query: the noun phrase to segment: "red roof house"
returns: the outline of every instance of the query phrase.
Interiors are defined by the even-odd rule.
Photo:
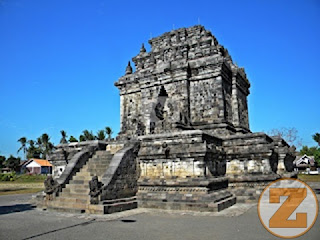
[[[27,173],[34,174],[51,174],[52,172],[52,167],[51,163],[47,160],[41,159],[29,159],[28,161],[23,164],[22,168],[26,170]]]

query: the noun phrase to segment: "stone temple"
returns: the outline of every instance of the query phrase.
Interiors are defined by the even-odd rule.
[[[198,25],[193,27],[177,29],[150,40],[151,51],[147,52],[143,44],[138,55],[132,58],[135,68],[134,72],[129,61],[124,74],[115,84],[120,92],[121,131],[114,141],[92,141],[59,145],[49,159],[55,168],[54,177],[60,188],[59,192],[51,201],[41,195],[37,197],[39,207],[64,211],[73,211],[93,213],[110,213],[139,207],[178,210],[209,211],[220,211],[238,202],[256,201],[264,187],[272,181],[282,177],[295,177],[293,170],[294,150],[283,139],[266,135],[265,133],[251,133],[249,125],[247,97],[249,93],[250,83],[243,68],[237,67],[228,52],[211,33],[202,26]],[[89,181],[96,175],[101,184],[98,204],[90,204]]]

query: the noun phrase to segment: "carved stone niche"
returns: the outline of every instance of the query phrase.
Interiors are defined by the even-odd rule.
[[[278,153],[277,153],[273,151],[273,152],[270,157],[269,160],[271,171],[274,173],[276,173],[278,168]]]
[[[205,157],[205,161],[208,171],[209,169],[209,174],[216,177],[223,176],[226,174],[226,165],[227,167],[226,158],[222,156],[224,155],[218,154],[220,155],[216,154],[209,152],[208,152]]]

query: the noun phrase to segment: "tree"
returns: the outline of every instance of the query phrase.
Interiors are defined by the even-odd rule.
[[[6,166],[12,170],[13,171],[17,171],[19,167],[20,163],[20,159],[21,161],[20,157],[17,158],[11,155],[10,156],[7,160],[6,162]]]
[[[71,136],[70,135],[69,142],[78,142],[78,141],[75,137]]]
[[[108,140],[110,140],[113,132],[111,128],[107,126],[105,129],[106,133],[108,136]]]
[[[26,159],[27,146],[26,145],[27,141],[26,137],[22,137],[17,141],[21,143],[21,146],[17,152],[19,153],[22,149],[24,154],[24,159]]]
[[[44,159],[48,158],[47,157],[52,151],[54,147],[54,145],[50,142],[50,138],[48,134],[45,133],[41,135],[42,149],[42,158]]]
[[[90,141],[95,139],[95,137],[92,132],[92,131],[89,132],[88,130],[84,130],[83,133],[83,134],[85,141]]]
[[[28,142],[29,146],[27,150],[27,159],[34,158],[40,158],[41,153],[41,149],[40,148],[35,146],[35,142],[33,140],[29,140]]]
[[[105,135],[105,131],[103,130],[99,130],[97,133],[96,139],[97,138],[99,140],[105,140],[106,136]]]
[[[80,135],[79,138],[80,143],[81,142],[86,141],[85,137],[83,136],[85,135]]]
[[[0,169],[5,167],[6,157],[4,156],[0,156]]]
[[[310,147],[310,148],[307,146],[303,146],[301,150],[300,151],[300,155],[302,155],[313,156],[315,161],[316,161],[319,167],[320,164],[320,148],[318,147]]]
[[[272,129],[269,133],[269,135],[274,136],[280,137],[284,139],[289,145],[294,145],[297,147],[301,147],[302,145],[302,139],[298,136],[298,132],[296,128],[288,128],[284,127],[280,129]]]
[[[320,133],[315,133],[312,137],[314,141],[316,141],[319,146],[320,146]]]
[[[310,148],[307,146],[303,146],[301,150],[300,151],[300,155],[304,155],[305,154],[309,156],[313,156],[315,161],[316,161],[318,166],[320,166],[320,147],[315,146],[316,147],[310,147]],[[315,140],[318,144],[320,146],[320,134],[318,133],[314,133],[316,134],[312,135],[313,140]]]
[[[37,143],[36,143],[38,148],[41,150],[42,148],[42,142],[41,137],[38,137],[37,139]]]
[[[65,131],[63,130],[60,131],[60,132],[62,136],[60,142],[62,144],[64,144],[68,142],[67,139],[67,135]]]

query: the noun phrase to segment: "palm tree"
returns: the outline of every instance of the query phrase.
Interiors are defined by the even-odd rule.
[[[63,130],[60,131],[60,132],[62,136],[61,140],[60,141],[61,144],[64,144],[68,142],[67,139],[67,135],[65,131]]]
[[[27,158],[29,159],[35,157],[33,156],[36,148],[34,145],[35,144],[33,140],[29,140],[28,142],[29,146],[27,152]]]
[[[113,132],[111,128],[110,127],[106,127],[105,129],[106,133],[108,136],[108,140],[112,139],[111,138],[111,136]]]
[[[37,144],[40,149],[42,145],[42,142],[41,137],[38,137],[37,140],[36,144]]]
[[[96,139],[95,138],[91,130],[90,133],[88,130],[84,130],[83,133],[83,134],[85,141],[88,141]]]
[[[320,147],[320,133],[316,133],[312,136],[314,140],[315,141],[316,141]]]
[[[27,141],[26,137],[22,137],[17,141],[21,143],[21,146],[17,152],[19,153],[22,149],[24,153],[24,159],[26,159],[27,146],[26,145]]]
[[[79,138],[79,142],[87,141],[86,140],[85,138],[84,135],[80,135]]]
[[[96,139],[97,138],[99,140],[105,140],[106,136],[105,135],[105,131],[103,130],[99,130],[97,133]]]
[[[27,149],[27,159],[34,158],[40,158],[41,153],[41,149],[40,148],[35,146],[35,142],[33,140],[29,140],[28,142],[29,146]]]
[[[42,154],[44,159],[48,158],[47,157],[52,151],[54,147],[54,145],[50,142],[50,138],[48,134],[44,133],[43,135],[42,133],[41,139],[43,151]]]
[[[39,156],[40,159],[40,155],[43,154],[43,145],[41,137],[38,137],[36,143]]]

